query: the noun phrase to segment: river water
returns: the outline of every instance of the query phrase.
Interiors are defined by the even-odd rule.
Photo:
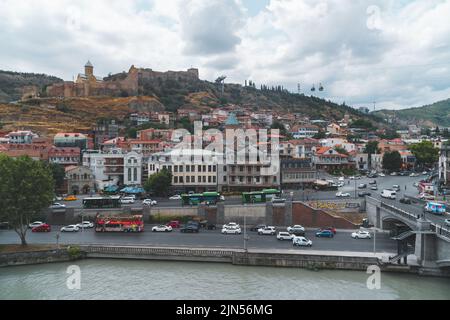
[[[0,268],[0,299],[151,299],[168,299],[223,300],[272,299],[279,300],[314,299],[450,299],[450,279],[426,277],[405,274],[381,273],[381,289],[368,290],[366,283],[369,275],[364,272],[350,271],[313,271],[304,269],[286,268],[234,266],[229,264],[125,260],[91,259],[76,262],[81,272],[81,289],[69,289],[67,283],[70,276],[66,269],[74,263],[60,263]]]

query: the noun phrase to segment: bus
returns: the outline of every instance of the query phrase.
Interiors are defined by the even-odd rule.
[[[106,209],[119,208],[121,207],[120,196],[111,196],[107,197],[96,197],[84,198],[83,201],[83,208],[86,209]]]
[[[281,191],[277,189],[263,189],[262,191],[250,192],[243,192],[242,195],[242,201],[244,204],[247,203],[264,203],[268,201],[270,201],[274,198],[278,198],[281,197]]]
[[[215,204],[222,199],[220,193],[216,192],[202,192],[204,193],[192,194],[183,194],[181,195],[182,205],[197,205],[201,203],[210,204]]]
[[[109,215],[97,214],[95,224],[95,231],[98,232],[144,232],[144,224],[143,215]]]

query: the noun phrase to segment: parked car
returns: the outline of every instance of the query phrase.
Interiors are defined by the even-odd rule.
[[[336,192],[336,197],[350,197],[350,194],[348,193],[338,192],[337,194]]]
[[[169,196],[169,200],[181,200],[181,195],[175,195],[170,197]]]
[[[170,222],[166,224],[166,226],[170,226],[172,228],[180,228],[181,224],[180,221],[176,220],[174,220],[170,221]]]
[[[371,196],[371,193],[366,191],[362,191],[364,192],[358,192],[358,196],[360,197]]]
[[[371,185],[376,185],[377,183],[377,181],[375,180],[373,180],[368,183]]]
[[[397,176],[397,173],[396,172],[392,172],[391,174],[390,172],[390,176]]]
[[[393,185],[392,189],[398,192],[400,191],[400,186],[398,185]]]
[[[404,197],[400,199],[399,202],[405,204],[410,204],[412,203],[410,199],[408,198],[406,198]]]
[[[379,190],[378,189],[377,185],[373,185],[373,187],[372,185],[370,189],[375,191]]]
[[[267,226],[267,227],[259,229],[258,230],[258,234],[261,235],[274,235],[276,234],[276,230],[275,227],[271,226]]]
[[[156,200],[148,199],[144,199],[143,201],[143,205],[150,206],[157,205],[157,201]]]
[[[277,235],[277,239],[282,241],[283,240],[292,240],[294,237],[294,235],[289,233],[290,232],[279,232]]]
[[[274,203],[285,203],[286,201],[286,199],[277,197],[273,197],[275,198],[272,198],[271,202]]]
[[[152,227],[152,232],[171,232],[173,230],[171,226],[163,225],[160,225]]]
[[[293,231],[296,229],[296,230],[300,230],[304,232],[305,230],[305,228],[303,226],[299,225],[295,225],[287,227],[287,231],[291,233]]]
[[[360,230],[356,232],[353,232],[351,235],[351,237],[354,239],[371,239],[371,236],[369,232],[367,231]]]
[[[427,171],[423,171],[422,174],[423,175],[427,175],[429,173]]]
[[[334,237],[334,233],[332,231],[328,230],[321,230],[317,232],[316,232],[315,236],[318,237],[325,237],[332,238]]]
[[[385,174],[383,173],[379,173],[380,178],[381,177],[385,177]]]
[[[199,233],[199,229],[200,229],[198,225],[194,224],[187,224],[187,225],[181,228],[180,227],[180,232],[185,233]]]
[[[450,219],[445,219],[444,222],[445,226],[450,227]]]
[[[87,228],[92,228],[94,227],[94,223],[88,221],[84,221],[81,223],[77,224],[77,225],[80,229]]]
[[[423,193],[419,194],[418,198],[424,200],[431,200],[431,201],[435,200],[435,197],[432,195],[426,193]]]
[[[338,181],[343,181],[341,182],[345,181],[345,178],[344,177],[339,177]]]
[[[66,205],[58,203],[54,203],[48,208],[53,209],[65,209],[66,207]]]
[[[318,231],[323,230],[328,230],[332,232],[334,233],[332,234],[336,234],[337,232],[336,228],[332,227],[328,227],[321,229]]]
[[[240,228],[240,225],[234,222],[229,222],[228,224],[224,224],[222,227],[222,228],[229,227],[233,227]]]
[[[71,195],[67,196],[62,200],[67,201],[76,201],[77,199],[78,198],[74,195]]]
[[[38,226],[32,228],[32,232],[50,232],[51,230],[51,226],[45,223],[43,224],[42,224]]]
[[[124,197],[120,199],[120,202],[123,204],[131,204],[135,203],[135,199],[131,197]]]
[[[57,201],[63,201],[63,197],[61,196],[55,196],[54,199],[55,203]]]
[[[413,177],[417,177],[420,175],[417,173],[413,173],[415,172],[412,173],[408,176]]]
[[[359,189],[363,189],[367,187],[367,185],[363,183],[361,184],[359,184],[358,187]]]
[[[223,227],[221,231],[222,234],[241,234],[241,228],[237,227]]]
[[[220,195],[220,201],[225,201],[225,197],[222,195]]]
[[[45,223],[40,221],[36,221],[31,223],[28,225],[28,228],[32,229],[33,228],[44,224]]]
[[[389,199],[396,199],[396,191],[389,189],[384,189],[381,194],[381,197]]]
[[[264,228],[267,226],[263,224],[258,224],[260,225],[253,226],[250,228],[250,232],[251,231],[257,232],[259,229]]]
[[[79,227],[76,225],[67,225],[69,226],[65,226],[60,229],[61,232],[77,232],[79,231]]]
[[[294,246],[307,246],[311,247],[312,245],[312,241],[304,237],[295,237],[292,239],[293,245]]]

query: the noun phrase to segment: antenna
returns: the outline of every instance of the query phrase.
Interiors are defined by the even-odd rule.
[[[376,109],[376,103],[374,100],[373,105],[373,111],[377,110]]]
[[[298,85],[298,94],[301,94],[301,86],[299,82]]]

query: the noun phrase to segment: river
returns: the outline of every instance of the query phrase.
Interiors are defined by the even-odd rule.
[[[234,266],[230,264],[125,260],[89,259],[75,262],[81,270],[81,289],[68,289],[66,282],[71,275],[66,270],[73,263],[60,263],[0,268],[0,299],[140,299],[171,300],[175,299],[222,300],[270,299],[281,300],[310,299],[450,299],[450,279],[426,277],[405,274],[381,273],[381,289],[368,290],[366,284],[368,273],[353,271],[313,271],[304,269],[284,268]]]

